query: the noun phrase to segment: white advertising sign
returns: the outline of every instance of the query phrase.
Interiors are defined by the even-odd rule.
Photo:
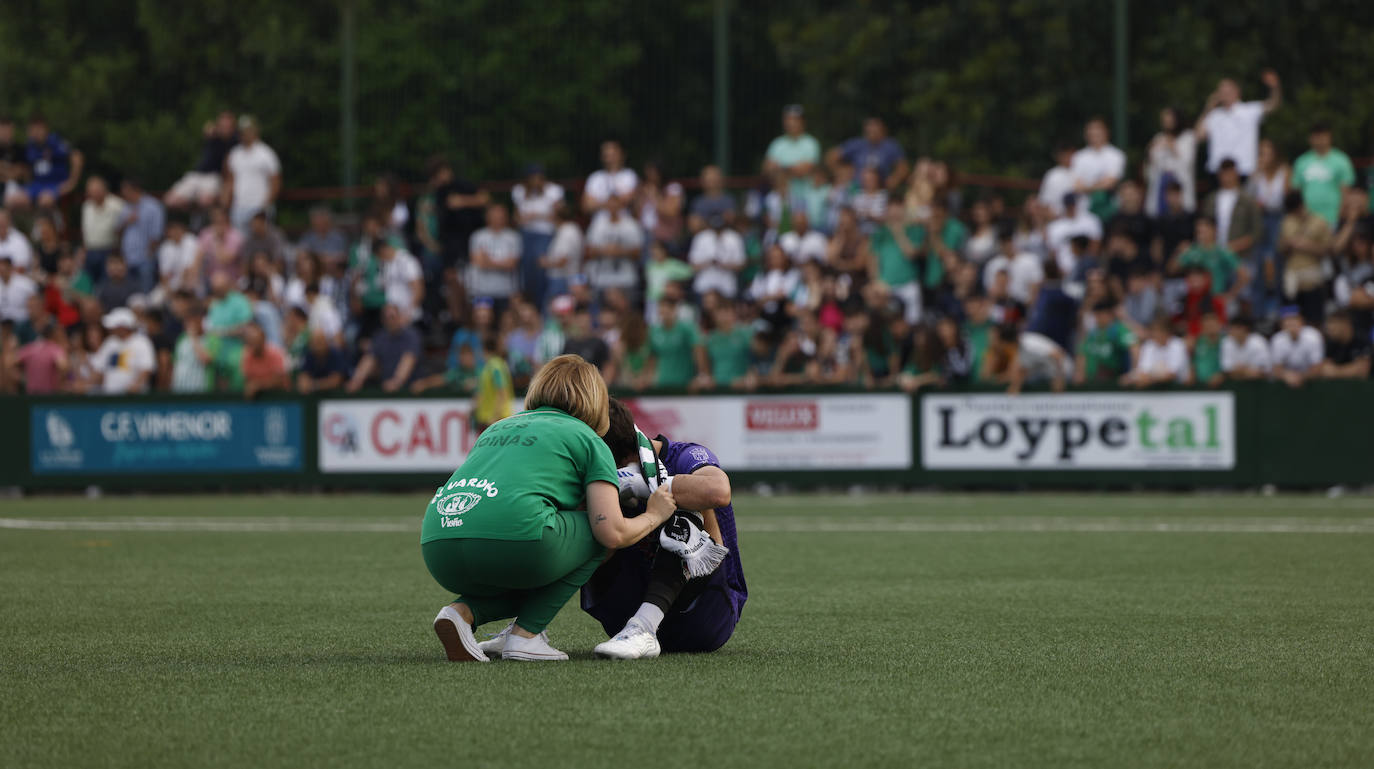
[[[927,395],[922,401],[921,426],[922,467],[933,470],[1000,470],[1023,469],[1070,470],[1128,469],[1137,470],[1227,470],[1235,467],[1235,434],[1234,395],[1228,392],[1144,393],[1107,393]]]
[[[715,452],[726,470],[908,469],[912,466],[910,398],[899,394],[868,395],[807,395],[692,397],[647,397],[625,399],[641,429],[651,436],[662,434],[673,440],[700,443]]]
[[[909,469],[912,465],[910,400],[902,394],[814,395],[737,397],[649,397],[624,399],[640,427],[652,437],[661,433],[673,440],[699,443],[713,450],[727,470]],[[322,472],[451,473],[463,462],[476,440],[471,430],[469,400],[325,400],[319,405],[319,465]]]
[[[353,472],[402,473],[432,472],[447,474],[456,469],[465,459],[475,440],[470,424],[471,401],[465,399],[380,399],[376,400],[324,400],[319,405],[319,465],[322,472],[331,473]]]

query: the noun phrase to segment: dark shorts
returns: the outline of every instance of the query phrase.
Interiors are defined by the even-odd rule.
[[[710,652],[721,648],[731,637],[740,617],[732,604],[723,569],[707,577],[691,580],[665,617],[657,635],[663,652]],[[643,603],[653,560],[636,550],[620,551],[599,569],[582,591],[581,604],[585,611],[600,622],[608,637],[618,633]]]

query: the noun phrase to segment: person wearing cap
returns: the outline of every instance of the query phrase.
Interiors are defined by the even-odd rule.
[[[532,163],[525,168],[524,181],[512,187],[511,196],[515,209],[515,218],[522,242],[521,276],[525,294],[538,306],[543,307],[546,283],[545,275],[540,263],[549,251],[557,226],[556,209],[564,203],[565,191],[561,186],[546,179],[543,165]]]
[[[1280,330],[1274,334],[1270,342],[1270,356],[1275,376],[1291,387],[1300,387],[1306,380],[1319,374],[1321,365],[1325,358],[1325,343],[1321,333],[1314,327],[1306,323],[1298,306],[1289,305],[1281,308]]]
[[[763,172],[769,176],[778,171],[784,172],[794,185],[806,182],[821,158],[821,150],[819,142],[805,130],[804,108],[798,104],[791,104],[784,108],[782,115],[783,133],[772,141],[766,150],[763,165]]]
[[[253,117],[245,115],[239,118],[240,143],[230,151],[225,161],[222,203],[229,207],[231,220],[235,227],[246,229],[253,215],[260,210],[271,216],[281,185],[281,166],[277,155],[272,148],[260,140],[258,125]]]
[[[95,354],[91,363],[100,380],[101,392],[108,395],[118,395],[147,392],[156,361],[152,342],[137,327],[137,320],[134,312],[126,307],[117,307],[102,318],[102,325],[110,333]]]

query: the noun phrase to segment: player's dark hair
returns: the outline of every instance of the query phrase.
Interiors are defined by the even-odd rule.
[[[638,439],[633,416],[624,403],[615,398],[609,398],[609,427],[603,438],[610,450],[617,465],[635,461],[639,455]]]

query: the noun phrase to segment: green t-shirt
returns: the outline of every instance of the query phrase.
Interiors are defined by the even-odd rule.
[[[1088,333],[1080,344],[1080,352],[1084,357],[1085,363],[1084,372],[1086,380],[1090,382],[1113,380],[1129,370],[1131,362],[1130,349],[1137,341],[1135,335],[1126,325],[1119,321],[1115,321],[1104,328],[1097,328]]]
[[[916,262],[905,254],[897,240],[887,226],[879,226],[870,237],[870,247],[876,258],[880,280],[890,286],[902,286],[918,280]],[[908,225],[905,229],[905,233],[912,246],[919,249],[924,242],[925,232],[920,226]]]
[[[445,484],[439,487],[427,508],[422,524],[421,543],[450,538],[464,538],[527,541],[540,539],[556,512],[585,508],[585,487],[596,481],[618,484],[616,467],[609,449],[588,425],[568,414],[548,406],[503,419],[485,430],[466,459]]]
[[[958,219],[948,218],[941,229],[940,240],[946,248],[961,254],[968,237],[968,230]],[[928,288],[936,288],[944,281],[945,271],[943,260],[934,251],[927,253],[924,275],[922,279],[923,285]],[[920,227],[923,241],[927,231],[924,225]]]
[[[655,302],[663,296],[668,283],[676,281],[686,281],[694,275],[694,271],[691,266],[680,260],[671,257],[661,261],[651,261],[645,266],[646,286],[647,297]]]
[[[1179,265],[1184,268],[1200,266],[1211,272],[1212,294],[1222,294],[1230,287],[1238,268],[1239,262],[1234,253],[1229,250],[1219,246],[1206,247],[1195,244],[1180,256]]]
[[[977,325],[970,321],[965,324],[965,334],[969,347],[970,359],[972,370],[972,380],[977,381],[980,377],[984,358],[990,342],[992,333],[995,329],[995,324],[989,320]]]
[[[1334,228],[1338,221],[1343,187],[1354,184],[1355,176],[1353,166],[1349,158],[1343,151],[1333,148],[1324,155],[1309,151],[1300,156],[1294,164],[1292,179],[1293,186],[1303,193],[1304,202],[1308,209],[1326,219]]]
[[[663,387],[684,387],[689,384],[696,373],[694,358],[694,351],[700,341],[697,327],[679,320],[670,328],[657,324],[650,327],[649,342],[652,354],[657,358],[656,385]]]
[[[244,386],[241,362],[243,343],[241,339],[223,334],[255,319],[252,304],[242,293],[231,291],[222,298],[211,302],[206,314],[205,328],[209,336],[218,337],[217,345],[206,345],[214,357],[213,365],[215,378],[221,385],[220,389],[240,390]]]
[[[802,163],[817,163],[820,159],[820,144],[813,136],[803,133],[801,136],[794,138],[785,134],[777,137],[771,142],[766,151],[766,158],[776,163],[780,166],[786,168]]]
[[[1196,339],[1193,355],[1194,372],[1198,383],[1205,384],[1214,376],[1221,371],[1220,339],[1209,339],[1206,335],[1201,335]]]
[[[70,288],[75,293],[84,296],[89,296],[93,295],[94,289],[90,276],[83,270],[71,281]]]
[[[708,334],[705,342],[712,369],[712,376],[718,386],[728,386],[743,377],[748,372],[753,335],[749,328],[744,326],[736,326],[729,331],[716,330]]]

